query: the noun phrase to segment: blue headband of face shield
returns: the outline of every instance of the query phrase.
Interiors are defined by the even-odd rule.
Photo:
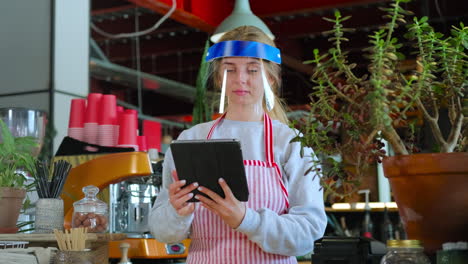
[[[214,59],[225,57],[248,57],[259,58],[264,59],[281,65],[281,59],[280,50],[272,46],[263,43],[250,41],[224,41],[215,44],[210,47],[206,55],[206,61],[210,61]]]

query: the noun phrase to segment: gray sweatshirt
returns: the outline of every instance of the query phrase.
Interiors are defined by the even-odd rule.
[[[296,134],[291,128],[277,120],[273,120],[274,148],[275,161],[282,171],[284,184],[289,194],[289,201],[290,207],[287,214],[279,215],[265,207],[256,211],[247,208],[245,217],[236,230],[244,234],[266,252],[291,256],[298,256],[310,253],[313,249],[313,242],[323,236],[327,223],[323,199],[323,192],[320,188],[319,178],[314,176],[313,172],[304,175],[311,164],[311,149],[305,149],[303,159],[300,155],[300,143],[289,143]],[[170,148],[165,155],[163,167],[163,185],[150,214],[149,225],[150,231],[158,241],[166,243],[178,242],[189,237],[193,215],[180,217],[169,202],[168,187],[173,181],[171,173],[175,168]],[[224,119],[216,128],[212,136],[213,139],[225,139],[230,138],[240,140],[244,160],[265,160],[263,122],[252,122],[236,121]],[[214,121],[200,124],[182,132],[178,139],[205,139]]]

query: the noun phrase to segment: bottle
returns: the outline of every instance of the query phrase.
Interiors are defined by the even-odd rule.
[[[346,223],[346,219],[345,216],[341,216],[340,219],[341,225],[343,232],[343,233],[346,237],[350,237],[352,236],[350,231],[347,227]]]
[[[100,200],[96,198],[97,193],[98,195],[99,190],[96,186],[90,185],[89,186],[83,187],[82,190],[85,195],[85,197],[77,202],[73,203],[74,210],[72,220],[72,227],[84,227],[88,228],[88,232],[95,233],[99,233],[107,231],[108,225],[108,208],[107,204]]]
[[[365,211],[364,218],[362,223],[361,234],[363,237],[372,238],[373,236],[373,224],[370,213],[371,209],[369,203],[369,196],[370,190],[368,189],[364,189],[366,190],[361,190],[357,192],[360,194],[364,193],[365,195]]]
[[[429,259],[423,252],[423,248],[419,240],[387,240],[387,252],[381,260],[380,264],[402,264],[400,263],[409,264],[431,264]]]
[[[394,230],[393,225],[391,221],[389,216],[387,207],[385,207],[383,216],[383,220],[381,230],[382,230],[381,237],[382,242],[386,242],[387,240],[391,240],[395,239],[394,236]]]
[[[400,216],[399,221],[395,229],[395,239],[398,240],[403,240],[407,239],[407,235],[401,218]]]

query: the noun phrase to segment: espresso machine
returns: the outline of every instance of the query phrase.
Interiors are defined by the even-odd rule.
[[[110,233],[125,233],[130,238],[147,238],[149,234],[148,220],[150,211],[159,191],[162,181],[162,161],[152,162],[153,174],[123,181],[109,186],[110,196],[110,218],[111,220]]]
[[[127,237],[135,238],[148,237],[149,232],[148,223],[148,218],[152,203],[158,192],[158,188],[152,184],[152,176],[145,176],[135,179],[129,180],[114,184],[109,187],[110,195],[110,232],[115,233],[123,233],[127,234]]]
[[[125,242],[130,245],[128,256],[131,258],[146,259],[174,259],[185,258],[188,252],[189,240],[185,240],[179,243],[170,244],[162,243],[154,239],[150,233],[148,224],[158,224],[156,223],[149,223],[149,214],[160,189],[162,182],[162,159],[155,160],[151,159],[152,174],[129,179],[109,185],[110,224],[110,233],[123,233],[127,235]],[[118,251],[119,245],[115,242],[110,242],[109,254],[110,258],[120,258],[120,252]]]

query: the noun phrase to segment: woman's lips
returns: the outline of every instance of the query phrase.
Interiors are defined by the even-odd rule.
[[[236,90],[232,92],[235,93],[235,94],[240,96],[244,95],[249,94],[249,91],[245,90]]]

